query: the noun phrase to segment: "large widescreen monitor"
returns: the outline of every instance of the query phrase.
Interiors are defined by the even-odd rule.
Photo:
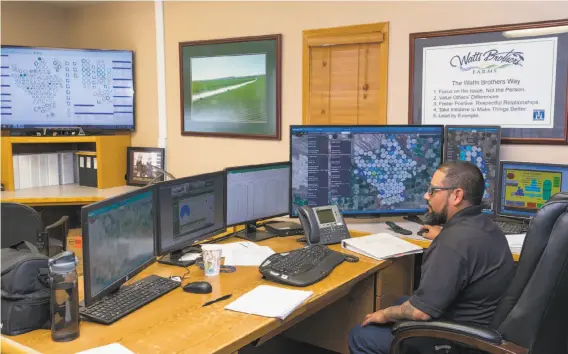
[[[3,129],[27,129],[69,127],[80,127],[86,130],[135,130],[134,109],[134,93],[133,52],[124,50],[96,50],[6,46],[1,46],[1,76],[2,80],[1,95],[1,125]]]
[[[540,163],[517,162],[511,161],[502,161],[500,169],[500,180],[499,197],[497,205],[497,215],[521,219],[527,219],[535,216],[537,211],[556,193],[568,191],[568,165]]]
[[[500,158],[499,160],[501,133],[501,126],[446,126],[446,130],[444,156],[444,161],[469,161],[477,166],[483,174],[485,182],[485,190],[483,198],[484,206],[484,212],[494,214],[497,189]]]
[[[297,216],[297,208],[304,205],[315,206],[335,204],[345,216],[399,214],[421,214],[426,212],[427,206],[424,196],[433,174],[442,162],[444,126],[308,126],[302,125],[290,127],[292,175],[291,199],[291,216]]]

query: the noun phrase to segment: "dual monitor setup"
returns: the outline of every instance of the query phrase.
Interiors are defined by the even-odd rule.
[[[290,161],[228,168],[222,171],[187,177],[151,185],[123,195],[83,207],[82,222],[84,245],[85,301],[87,306],[117,289],[127,280],[152,263],[160,255],[162,263],[185,266],[191,263],[183,260],[184,253],[196,243],[226,231],[226,227],[245,224],[245,229],[236,235],[254,241],[275,237],[256,230],[258,221],[285,215],[298,216],[298,208],[305,205],[312,206],[336,205],[343,215],[349,217],[391,215],[419,215],[426,212],[427,206],[424,197],[432,175],[443,161],[466,160],[478,165],[485,178],[486,188],[484,199],[487,213],[523,220],[529,219],[555,193],[568,190],[568,165],[558,165],[499,161],[500,128],[487,126],[290,126]]]

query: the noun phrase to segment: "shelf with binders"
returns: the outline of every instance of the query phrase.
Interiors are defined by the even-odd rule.
[[[58,189],[66,191],[72,189],[81,191],[80,196],[96,196],[101,193],[97,191],[126,185],[125,175],[126,167],[126,152],[131,143],[130,133],[123,135],[104,136],[36,137],[22,137],[2,136],[1,140],[2,148],[1,162],[2,172],[1,176],[4,189],[2,196],[3,201],[9,196],[8,192],[19,195],[27,195],[34,190],[40,195],[56,193]],[[28,173],[39,172],[47,164],[40,162],[36,164],[29,163],[30,168],[24,159],[24,169],[19,171],[19,163],[15,169],[14,161],[23,156],[33,156],[62,154],[62,152],[66,155],[63,170],[67,177],[62,181],[60,176],[58,186],[54,181],[33,183],[25,184],[23,188],[18,188],[15,178],[15,174]],[[78,166],[82,157],[89,156],[93,174],[90,184],[94,187],[79,186]],[[62,173],[61,168],[61,156],[57,163],[59,167],[58,174]],[[49,174],[42,170],[41,175],[48,175],[48,177],[37,177],[50,179]],[[56,179],[55,172],[51,171],[52,179]],[[54,159],[51,163],[54,167],[56,163]]]

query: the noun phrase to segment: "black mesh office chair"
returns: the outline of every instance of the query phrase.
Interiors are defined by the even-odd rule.
[[[27,241],[43,249],[43,253],[49,256],[52,256],[65,250],[66,246],[66,237],[68,230],[68,216],[64,216],[56,222],[44,228],[41,216],[35,209],[23,204],[7,202],[1,202],[1,248],[9,247],[21,241]],[[43,248],[40,246],[41,240],[45,244]]]
[[[412,338],[435,338],[443,344],[437,349],[443,349],[442,353],[469,353],[473,347],[479,352],[487,353],[567,354],[568,347],[568,193],[557,193],[537,213],[531,223],[524,242],[515,275],[499,304],[490,328],[476,327],[446,321],[406,322],[397,323],[393,328],[394,339],[391,348],[391,354],[405,353],[405,340]],[[437,353],[433,348],[420,348],[419,353]],[[447,351],[449,342],[451,350]]]

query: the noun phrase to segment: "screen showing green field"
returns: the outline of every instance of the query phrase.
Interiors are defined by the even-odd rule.
[[[510,208],[514,210],[537,210],[553,195],[561,191],[562,181],[562,172],[525,170],[519,169],[506,169],[504,174],[506,182],[504,203],[506,208]]]
[[[235,55],[208,57],[197,57],[191,58],[191,120],[205,122],[258,123],[266,123],[266,54],[246,54],[242,55]]]

